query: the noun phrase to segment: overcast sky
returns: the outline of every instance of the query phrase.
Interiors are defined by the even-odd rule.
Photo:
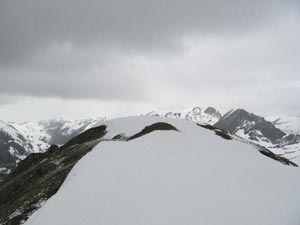
[[[198,105],[203,107],[211,105],[224,112],[232,108],[244,108],[250,111],[262,114],[289,114],[300,115],[300,0],[222,0],[150,0],[63,0],[59,1],[39,0],[0,0],[0,120],[35,120],[59,115],[68,118],[80,118],[105,115],[114,116],[138,114],[153,110],[165,111],[170,110],[179,110]]]

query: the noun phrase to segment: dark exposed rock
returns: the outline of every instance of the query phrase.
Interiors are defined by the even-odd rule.
[[[59,146],[57,145],[52,145],[48,148],[47,152],[52,153],[58,150],[59,150]]]
[[[207,124],[196,124],[199,126],[210,130],[214,130],[219,129],[215,127],[215,126]]]
[[[153,124],[149,126],[146,126],[143,130],[132,136],[127,139],[127,141],[129,141],[135,139],[152,132],[158,130],[170,130],[179,131],[175,127],[167,123],[162,122],[158,122],[158,123]]]
[[[232,134],[236,133],[240,129],[244,130],[244,134],[249,134],[250,140],[257,140],[259,137],[257,131],[258,131],[273,144],[277,143],[285,134],[284,132],[277,128],[270,122],[265,120],[264,118],[248,112],[242,109],[236,109],[238,110],[233,110],[225,114],[214,126],[227,131]]]
[[[215,134],[227,140],[231,140],[233,139],[231,135],[227,132],[216,127],[212,125],[207,124],[203,125],[205,124],[196,124],[199,126],[207,129],[212,130],[216,133]]]
[[[292,166],[297,167],[299,166],[295,163],[291,161],[284,157],[280,156],[276,154],[264,147],[260,146],[259,147],[259,152],[264,155],[273,159],[283,164]]]
[[[117,141],[125,141],[129,138],[127,137],[123,134],[119,134],[115,136],[112,138],[112,140]]]
[[[91,128],[78,135],[69,141],[63,146],[62,147],[63,149],[77,144],[81,144],[81,143],[90,141],[95,140],[99,138],[103,137],[103,132],[105,132],[106,128],[106,126],[104,125],[96,127],[92,128]]]
[[[223,138],[224,139],[228,140],[232,140],[233,139],[231,135],[230,135],[226,132],[219,130],[215,130],[215,134]]]

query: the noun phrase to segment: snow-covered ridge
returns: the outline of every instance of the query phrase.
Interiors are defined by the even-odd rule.
[[[52,144],[62,145],[72,138],[84,131],[106,120],[106,116],[93,119],[73,120],[73,121],[60,118],[49,119],[34,123],[32,122],[17,123],[13,122],[8,123],[0,120],[0,132],[2,131],[10,137],[10,142],[0,142],[2,149],[0,156],[0,177],[3,170],[6,171],[8,164],[11,169],[20,161],[32,153],[43,152]],[[271,134],[277,133],[269,124],[265,123],[263,117],[258,117],[257,122],[246,120],[237,127],[234,124],[236,119],[231,121],[224,129],[230,131],[234,128],[233,133],[245,139],[264,146],[270,149],[277,154],[280,154],[299,163],[300,163],[300,134],[299,134],[300,121],[299,117],[287,116],[269,116],[265,118],[286,134],[280,141],[273,143],[275,141],[260,131],[267,124],[266,130]],[[223,121],[229,119],[238,111],[254,116],[256,115],[249,113],[242,109],[237,109],[231,110],[222,117],[221,113],[216,109],[212,107],[203,108],[199,107],[195,107],[177,112],[171,112],[160,113],[152,111],[148,115],[188,120],[192,121],[196,123],[213,125],[221,120]],[[257,124],[262,124],[258,130]],[[296,133],[299,137],[295,136]],[[290,136],[289,134],[295,135]]]
[[[77,163],[57,193],[24,224],[29,225],[52,224],[68,225],[72,224],[77,225],[120,224],[124,225],[141,224],[147,225],[160,224],[168,225],[199,224],[229,225],[233,224],[254,225],[252,224],[279,225],[285,224],[298,225],[300,221],[300,178],[298,168],[283,165],[259,153],[253,146],[234,140],[226,140],[217,136],[209,130],[204,129],[189,121],[149,116],[137,117],[122,118],[101,123],[107,126],[107,133],[104,138],[108,139],[118,134],[129,136],[156,122],[166,122],[177,128],[181,132],[173,131],[156,131],[131,141],[111,141],[101,142],[89,153]]]

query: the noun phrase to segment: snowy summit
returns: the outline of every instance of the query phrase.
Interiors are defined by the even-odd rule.
[[[74,167],[57,193],[48,200],[40,209],[33,214],[25,224],[30,225],[142,225],[180,225],[184,224],[195,225],[203,224],[222,225],[300,225],[300,182],[299,169],[289,165],[285,165],[259,152],[257,146],[241,142],[233,136],[211,127],[200,126],[191,121],[151,116],[142,116],[116,119],[103,122],[97,125],[105,125],[107,132],[96,147],[79,161]]]

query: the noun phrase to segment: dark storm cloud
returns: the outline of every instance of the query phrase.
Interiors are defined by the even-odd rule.
[[[201,33],[240,32],[258,29],[278,14],[285,10],[286,5],[293,3],[285,1],[285,5],[278,0],[263,0],[249,1],[244,0],[238,1],[234,0],[224,1],[217,0],[203,1],[160,0],[144,1],[133,0],[127,1],[103,0],[89,0],[85,1],[77,0],[50,1],[46,0],[29,0],[25,1],[9,0],[1,1],[0,28],[0,63],[5,64],[20,62],[28,60],[40,51],[56,43],[70,42],[81,47],[99,44],[104,47],[110,46],[114,47],[137,48],[149,50],[156,48],[173,47],[177,45],[181,37],[193,33]]]
[[[299,40],[300,36],[299,25],[299,0],[229,0],[225,1],[217,0],[154,0],[150,1],[132,0],[64,0],[60,1],[38,0],[19,1],[15,0],[2,0],[0,4],[0,80],[0,103],[9,101],[4,96],[24,95],[42,97],[56,97],[64,99],[89,99],[135,101],[179,101],[178,93],[182,96],[180,101],[188,104],[194,104],[193,100],[186,102],[186,99],[198,99],[210,92],[209,97],[203,100],[218,103],[224,94],[229,98],[224,104],[237,104],[243,101],[253,102],[253,98],[240,93],[252,91],[251,96],[261,92],[261,82],[266,85],[266,92],[261,93],[261,98],[270,99],[274,90],[282,90],[280,102],[289,96],[296,96],[299,92]],[[286,105],[293,105],[293,110],[300,109],[299,104],[293,104],[294,98]],[[263,108],[263,101],[255,103]],[[294,91],[287,93],[286,88]]]

